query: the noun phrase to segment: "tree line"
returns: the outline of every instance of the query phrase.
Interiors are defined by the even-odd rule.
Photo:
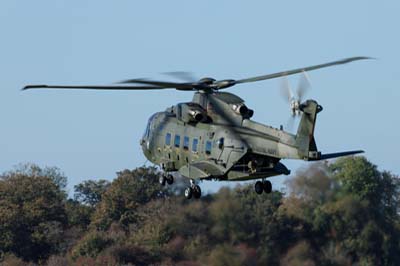
[[[257,195],[254,191],[253,184],[239,185],[234,188],[221,188],[217,193],[205,195],[200,199],[185,200],[181,192],[186,186],[182,178],[172,186],[163,187],[157,182],[162,173],[153,167],[142,167],[118,172],[116,178],[111,181],[99,179],[85,181],[75,186],[72,198],[66,192],[67,179],[57,167],[42,167],[32,164],[24,164],[0,175],[0,265],[181,265],[310,265],[400,265],[400,223],[399,214],[400,184],[398,176],[386,171],[381,171],[364,157],[347,157],[331,162],[313,163],[287,179],[285,193],[277,191],[270,194]]]

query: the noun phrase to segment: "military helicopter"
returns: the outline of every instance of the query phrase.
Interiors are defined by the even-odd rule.
[[[122,81],[117,84],[104,86],[94,85],[75,86],[55,85],[27,85],[22,90],[33,89],[83,89],[106,90],[152,90],[175,89],[179,91],[189,91],[194,92],[193,101],[184,103],[179,103],[163,111],[155,113],[150,117],[140,144],[147,159],[153,163],[159,165],[165,173],[159,178],[162,185],[174,183],[174,178],[171,173],[178,172],[183,176],[190,179],[190,184],[185,190],[184,194],[187,199],[201,197],[201,189],[197,181],[202,180],[215,180],[238,181],[259,179],[255,183],[254,187],[256,194],[271,193],[273,184],[266,178],[279,175],[290,175],[290,170],[279,160],[284,159],[296,159],[308,161],[315,161],[362,153],[362,150],[323,154],[318,150],[314,136],[314,132],[317,115],[323,108],[314,100],[301,101],[304,88],[297,91],[297,98],[287,85],[283,90],[290,104],[290,110],[293,117],[299,115],[300,120],[296,135],[285,131],[282,127],[276,128],[250,120],[254,111],[246,106],[243,99],[231,93],[221,91],[236,85],[254,82],[287,76],[332,66],[344,64],[359,60],[369,59],[369,57],[352,57],[333,62],[248,78],[236,80],[232,79],[218,80],[211,78],[203,78],[198,81],[180,82],[171,82],[142,79],[131,79]]]

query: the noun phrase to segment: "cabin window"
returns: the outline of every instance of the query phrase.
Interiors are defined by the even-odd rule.
[[[189,148],[189,137],[185,136],[184,139],[183,145],[183,149],[188,150]]]
[[[174,146],[178,148],[180,147],[180,135],[175,135]]]
[[[212,142],[211,141],[208,141],[206,142],[205,153],[209,155],[211,154],[212,145]]]
[[[171,142],[171,134],[169,133],[167,133],[165,139],[165,145],[170,146]]]
[[[217,142],[218,148],[221,149],[223,148],[224,144],[224,138],[220,138]]]
[[[193,139],[192,148],[192,152],[197,152],[198,141],[199,140],[195,138]]]

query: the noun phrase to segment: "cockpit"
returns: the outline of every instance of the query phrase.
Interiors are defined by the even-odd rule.
[[[140,139],[140,144],[144,153],[144,155],[148,158],[151,156],[152,142],[153,135],[155,124],[157,117],[157,113],[154,113],[148,120],[148,122],[145,131],[141,140]]]
[[[154,113],[149,119],[144,133],[141,142],[142,145],[143,143],[143,142],[150,139],[151,132],[154,127],[154,123],[153,123],[157,115],[157,113]]]

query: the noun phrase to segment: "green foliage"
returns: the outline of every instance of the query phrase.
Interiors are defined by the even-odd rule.
[[[317,265],[314,260],[314,255],[315,257],[314,251],[310,244],[306,241],[301,241],[290,248],[281,260],[281,265],[302,266],[312,266]]]
[[[117,222],[128,228],[130,224],[137,222],[138,218],[137,209],[141,204],[144,204],[152,200],[165,197],[168,195],[168,191],[158,185],[159,172],[154,167],[148,168],[141,167],[133,170],[126,170],[117,173],[117,178],[112,183],[108,190],[103,195],[101,203],[97,207],[93,219],[93,224],[97,229],[106,230],[110,226],[112,222]]]
[[[130,226],[130,235],[129,242],[135,245],[139,245],[151,251],[155,254],[159,254],[161,252],[162,246],[168,242],[176,234],[176,230],[181,230],[180,223],[175,219],[177,218],[176,214],[185,211],[176,200],[167,199],[165,200],[152,201],[138,209],[138,223]]]
[[[213,226],[211,230],[212,235],[219,241],[228,241],[235,244],[242,242],[256,242],[261,241],[260,234],[265,228],[265,224],[271,223],[273,214],[278,208],[283,195],[277,192],[261,197],[255,193],[252,186],[245,186],[243,187],[238,187],[233,191],[226,188],[221,189],[218,194],[215,201],[211,203],[209,208]]]
[[[400,265],[400,234],[399,199],[400,183],[398,177],[388,172],[382,171],[363,157],[348,157],[330,163],[315,163],[301,170],[287,180],[288,194],[274,192],[270,194],[256,195],[252,184],[238,186],[234,189],[223,188],[217,193],[203,196],[200,200],[186,200],[173,189],[161,187],[158,183],[159,172],[154,168],[140,168],[119,172],[116,179],[109,183],[105,181],[87,181],[75,186],[75,199],[65,200],[65,194],[52,178],[36,174],[28,175],[24,171],[6,174],[0,183],[0,260],[24,266],[26,261],[42,262],[51,255],[47,265],[227,265]]]
[[[83,229],[87,228],[91,222],[91,217],[94,211],[93,207],[82,204],[76,200],[68,199],[65,205],[65,209],[68,219],[68,225],[71,227],[79,227]]]
[[[399,202],[399,185],[398,178],[387,172],[379,172],[376,167],[363,157],[350,157],[340,159],[329,165],[318,165],[318,168],[324,167],[324,174],[318,177],[329,178],[333,182],[330,191],[324,199],[315,201],[316,197],[308,197],[316,193],[308,193],[309,188],[303,188],[300,194],[292,192],[292,201],[298,201],[296,197],[302,200],[294,212],[296,217],[300,218],[306,227],[309,225],[311,229],[305,236],[316,250],[331,254],[334,246],[335,252],[340,259],[336,261],[349,261],[353,263],[358,262],[364,265],[397,265],[400,261],[397,251],[392,254],[393,250],[400,250],[394,239],[399,236],[399,231],[393,219],[399,221],[397,210]],[[308,176],[302,172],[300,176],[301,180],[292,181],[291,189],[296,192],[301,191],[296,188],[316,184],[313,180],[317,175]],[[326,255],[319,258],[321,263],[336,263]],[[392,256],[383,256],[389,252]],[[309,173],[313,173],[312,169]]]
[[[78,201],[93,207],[98,204],[101,200],[103,195],[109,187],[110,186],[110,182],[106,180],[102,179],[98,180],[88,180],[74,186],[75,193],[74,194],[74,198]]]
[[[62,256],[57,255],[53,255],[51,256],[50,256],[46,263],[46,266],[69,266],[70,264],[67,258]]]
[[[236,248],[230,245],[224,244],[226,245],[219,245],[214,248],[209,255],[206,260],[206,264],[208,265],[219,266],[224,266],[228,265],[233,266],[240,266],[244,265],[243,263],[244,259]]]
[[[25,266],[27,263],[21,259],[12,254],[6,254],[3,259],[1,265],[4,266]]]
[[[95,257],[108,247],[113,243],[112,239],[104,232],[98,231],[91,231],[82,238],[75,246],[72,250],[71,254],[73,259],[75,260],[80,257]]]
[[[12,176],[18,175],[22,176],[41,177],[47,177],[51,179],[53,183],[57,185],[60,190],[65,190],[67,183],[67,177],[62,173],[60,169],[56,167],[46,167],[42,168],[36,164],[28,163],[23,163],[25,164],[20,164],[16,166],[14,170],[4,173],[2,176],[3,179],[6,179]]]
[[[335,178],[341,183],[344,190],[354,194],[362,200],[368,200],[372,203],[376,204],[379,200],[380,193],[382,193],[381,188],[381,178],[380,173],[375,165],[371,164],[365,157],[352,157],[350,158],[340,158],[334,163],[330,165],[330,169],[333,173]]]
[[[329,167],[333,174],[333,178],[337,180],[341,183],[343,191],[354,195],[360,199],[368,201],[369,207],[374,212],[384,212],[388,215],[394,215],[397,213],[399,206],[399,178],[387,172],[382,172],[378,171],[377,166],[368,161],[365,157],[352,157],[348,158],[343,158],[339,159]]]
[[[141,247],[129,244],[116,244],[106,251],[110,256],[110,257],[114,258],[118,265],[125,265],[129,264],[136,265],[151,265],[155,260],[154,256]]]
[[[90,266],[94,265],[99,266],[118,266],[121,264],[118,264],[116,260],[112,257],[110,256],[100,255],[102,256],[92,257],[80,257],[76,259],[72,265],[79,266]]]
[[[36,261],[47,258],[51,254],[59,250],[59,246],[62,241],[63,228],[67,223],[67,219],[64,207],[65,198],[65,194],[61,189],[60,185],[55,183],[54,178],[38,175],[46,172],[37,168],[37,172],[28,172],[32,175],[28,175],[23,171],[16,171],[5,174],[3,180],[0,181],[0,236],[0,250],[4,252],[10,252],[27,261],[31,260]]]

